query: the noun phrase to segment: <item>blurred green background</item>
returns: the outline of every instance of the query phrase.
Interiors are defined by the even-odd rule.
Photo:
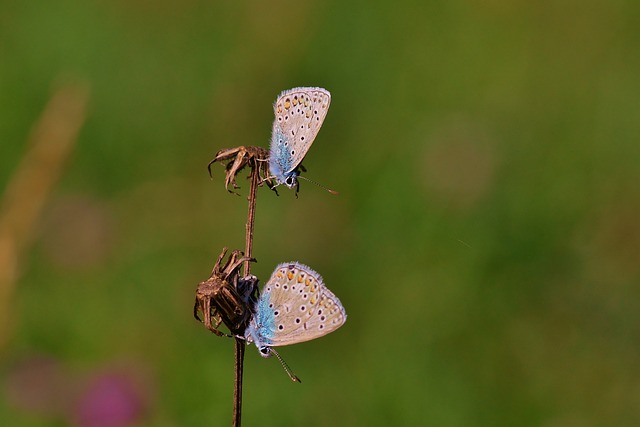
[[[240,176],[242,198],[225,192],[223,167],[215,164],[211,181],[205,166],[219,149],[241,145],[269,145],[274,99],[283,89],[311,85],[330,89],[333,101],[323,127],[305,160],[306,176],[340,192],[337,197],[303,181],[299,198],[283,187],[278,198],[265,187],[258,194],[253,270],[264,282],[278,262],[297,260],[313,267],[342,301],[350,317],[343,328],[323,339],[280,349],[283,356],[304,383],[293,384],[275,360],[263,360],[254,347],[247,347],[243,420],[246,425],[335,425],[534,426],[640,426],[640,3],[632,1],[316,1],[35,1],[5,0],[0,3],[0,186],[5,189],[28,147],[29,134],[60,82],[83,80],[90,88],[89,110],[72,155],[36,226],[34,243],[24,255],[10,305],[12,312],[10,335],[0,354],[0,421],[5,426],[181,426],[230,425],[232,404],[233,343],[214,336],[191,317],[196,283],[207,278],[221,247],[243,248],[248,183]]]

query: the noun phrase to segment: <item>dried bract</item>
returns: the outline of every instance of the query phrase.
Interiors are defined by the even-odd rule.
[[[196,292],[194,307],[194,316],[197,320],[202,321],[209,330],[219,336],[229,336],[218,329],[222,322],[233,335],[242,334],[251,317],[257,290],[257,280],[254,275],[241,279],[239,272],[242,263],[248,260],[255,261],[255,259],[243,256],[242,252],[238,250],[233,250],[225,264],[221,265],[228,248],[224,248],[218,258],[210,276],[206,281],[199,283]],[[200,310],[203,315],[203,320],[197,315]]]
[[[230,192],[235,193],[235,191],[229,189],[229,185],[234,189],[240,188],[236,182],[236,174],[249,164],[252,169],[257,170],[260,178],[259,185],[266,183],[269,188],[275,191],[276,184],[274,179],[270,176],[268,163],[269,155],[269,151],[261,147],[255,146],[240,146],[235,148],[219,150],[214,159],[209,162],[208,167],[209,173],[211,177],[211,165],[216,162],[221,162],[228,161],[226,164],[226,171],[225,188]]]

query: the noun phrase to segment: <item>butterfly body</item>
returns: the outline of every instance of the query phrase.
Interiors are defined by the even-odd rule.
[[[255,343],[263,357],[270,357],[272,346],[281,346],[299,343],[321,337],[337,329],[345,323],[347,315],[344,308],[337,297],[326,287],[318,273],[303,264],[292,262],[278,265],[263,290],[255,306],[255,311],[250,323],[245,332],[246,341]]]
[[[315,87],[301,87],[288,90],[280,94],[274,105],[274,112],[275,116],[270,147],[269,164],[270,173],[275,179],[278,184],[284,184],[291,188],[297,186],[297,179],[301,163],[318,133],[326,116],[331,100],[331,95],[327,90]]]

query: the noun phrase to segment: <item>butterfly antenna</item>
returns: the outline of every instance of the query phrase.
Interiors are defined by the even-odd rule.
[[[280,362],[282,366],[291,379],[292,381],[296,382],[301,383],[301,381],[292,371],[286,363],[279,354],[280,353],[276,352],[273,348],[269,348],[270,352],[274,354]]]
[[[307,178],[300,175],[298,175],[297,178],[306,180],[307,181],[325,190],[334,195],[338,195],[339,193],[336,191],[328,188],[312,180]]]

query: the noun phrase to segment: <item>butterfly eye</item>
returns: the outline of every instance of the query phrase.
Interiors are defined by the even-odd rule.
[[[271,356],[271,350],[270,348],[266,346],[263,346],[259,348],[259,350],[260,354],[264,357],[267,358]]]

